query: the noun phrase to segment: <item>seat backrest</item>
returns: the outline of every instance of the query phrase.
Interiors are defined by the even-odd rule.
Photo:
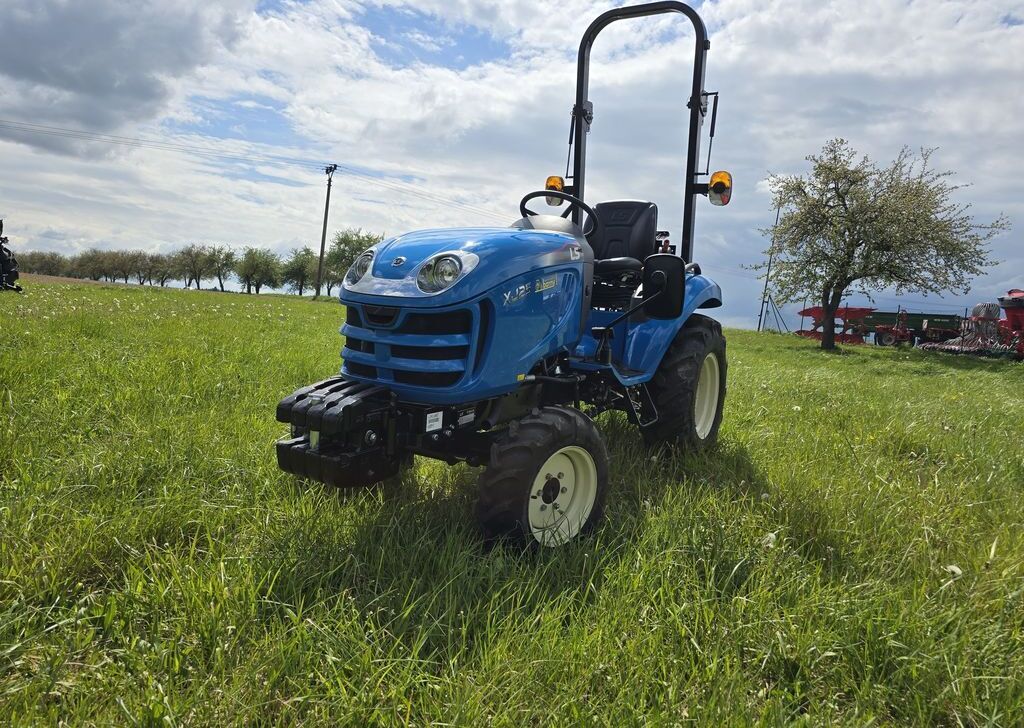
[[[620,257],[630,257],[641,261],[656,252],[657,216],[657,207],[654,203],[646,201],[620,200],[598,203],[594,209],[602,225],[600,230],[590,237],[589,241],[594,252],[595,259],[599,260]]]

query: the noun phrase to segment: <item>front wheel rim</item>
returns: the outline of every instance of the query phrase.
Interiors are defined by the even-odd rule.
[[[717,414],[720,386],[720,369],[717,355],[713,352],[709,352],[704,358],[699,375],[694,403],[694,411],[696,434],[702,440],[706,439],[712,430]]]
[[[591,454],[584,448],[577,446],[567,446],[559,449],[549,457],[539,469],[531,485],[530,496],[528,503],[528,523],[530,531],[536,541],[543,546],[553,547],[563,545],[579,534],[590,517],[598,493],[598,480],[596,464]]]

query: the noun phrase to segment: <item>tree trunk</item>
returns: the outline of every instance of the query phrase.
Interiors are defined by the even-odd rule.
[[[245,283],[246,287],[246,294],[250,294],[251,296],[251,280],[246,279]]]
[[[217,277],[220,291],[224,293],[224,288],[222,276],[219,273]]]
[[[823,290],[822,297],[823,319],[821,349],[830,351],[836,349],[835,338],[835,314],[841,302],[845,287],[835,286],[827,287]]]
[[[261,284],[257,282],[256,284],[255,282],[255,291],[258,296],[261,288]]]
[[[326,286],[327,296],[330,297],[333,286],[333,282],[329,280],[325,282]]]

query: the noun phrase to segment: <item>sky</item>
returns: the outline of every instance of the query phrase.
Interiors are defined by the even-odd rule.
[[[52,250],[70,254],[92,247],[168,251],[190,242],[269,246],[280,252],[319,243],[326,179],[321,166],[337,161],[329,230],[357,227],[390,235],[420,228],[510,224],[518,215],[518,199],[564,171],[578,40],[592,18],[617,3],[574,0],[544,3],[515,0],[102,0],[5,0],[0,8],[0,211],[14,250]],[[1005,213],[1015,228],[990,243],[995,265],[963,296],[877,295],[877,307],[949,312],[1024,285],[1024,19],[1024,1],[726,0],[697,5],[711,36],[705,89],[722,94],[711,166],[734,173],[733,202],[721,209],[699,200],[694,257],[723,288],[725,304],[719,316],[727,325],[753,327],[758,314],[761,284],[749,266],[763,260],[764,228],[775,220],[766,177],[807,171],[806,157],[837,135],[881,163],[892,159],[903,146],[936,148],[935,166],[954,171],[960,197],[982,223]],[[600,35],[592,55],[591,92],[596,114],[589,139],[588,200],[650,199],[659,205],[659,227],[679,238],[692,36],[682,15],[619,22]],[[156,140],[160,148],[133,145],[132,139]]]

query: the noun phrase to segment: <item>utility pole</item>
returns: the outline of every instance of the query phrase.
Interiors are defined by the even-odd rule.
[[[780,215],[781,205],[777,209],[776,220],[772,230],[771,245],[762,299],[759,311],[759,315],[757,329],[759,333],[762,329],[762,320],[768,299],[768,289],[774,253],[775,233],[775,228],[777,227]]]
[[[331,164],[324,169],[327,176],[327,188],[323,223],[315,290],[315,294],[314,298],[319,298],[323,276],[326,236],[333,174],[337,169],[337,164]]]

